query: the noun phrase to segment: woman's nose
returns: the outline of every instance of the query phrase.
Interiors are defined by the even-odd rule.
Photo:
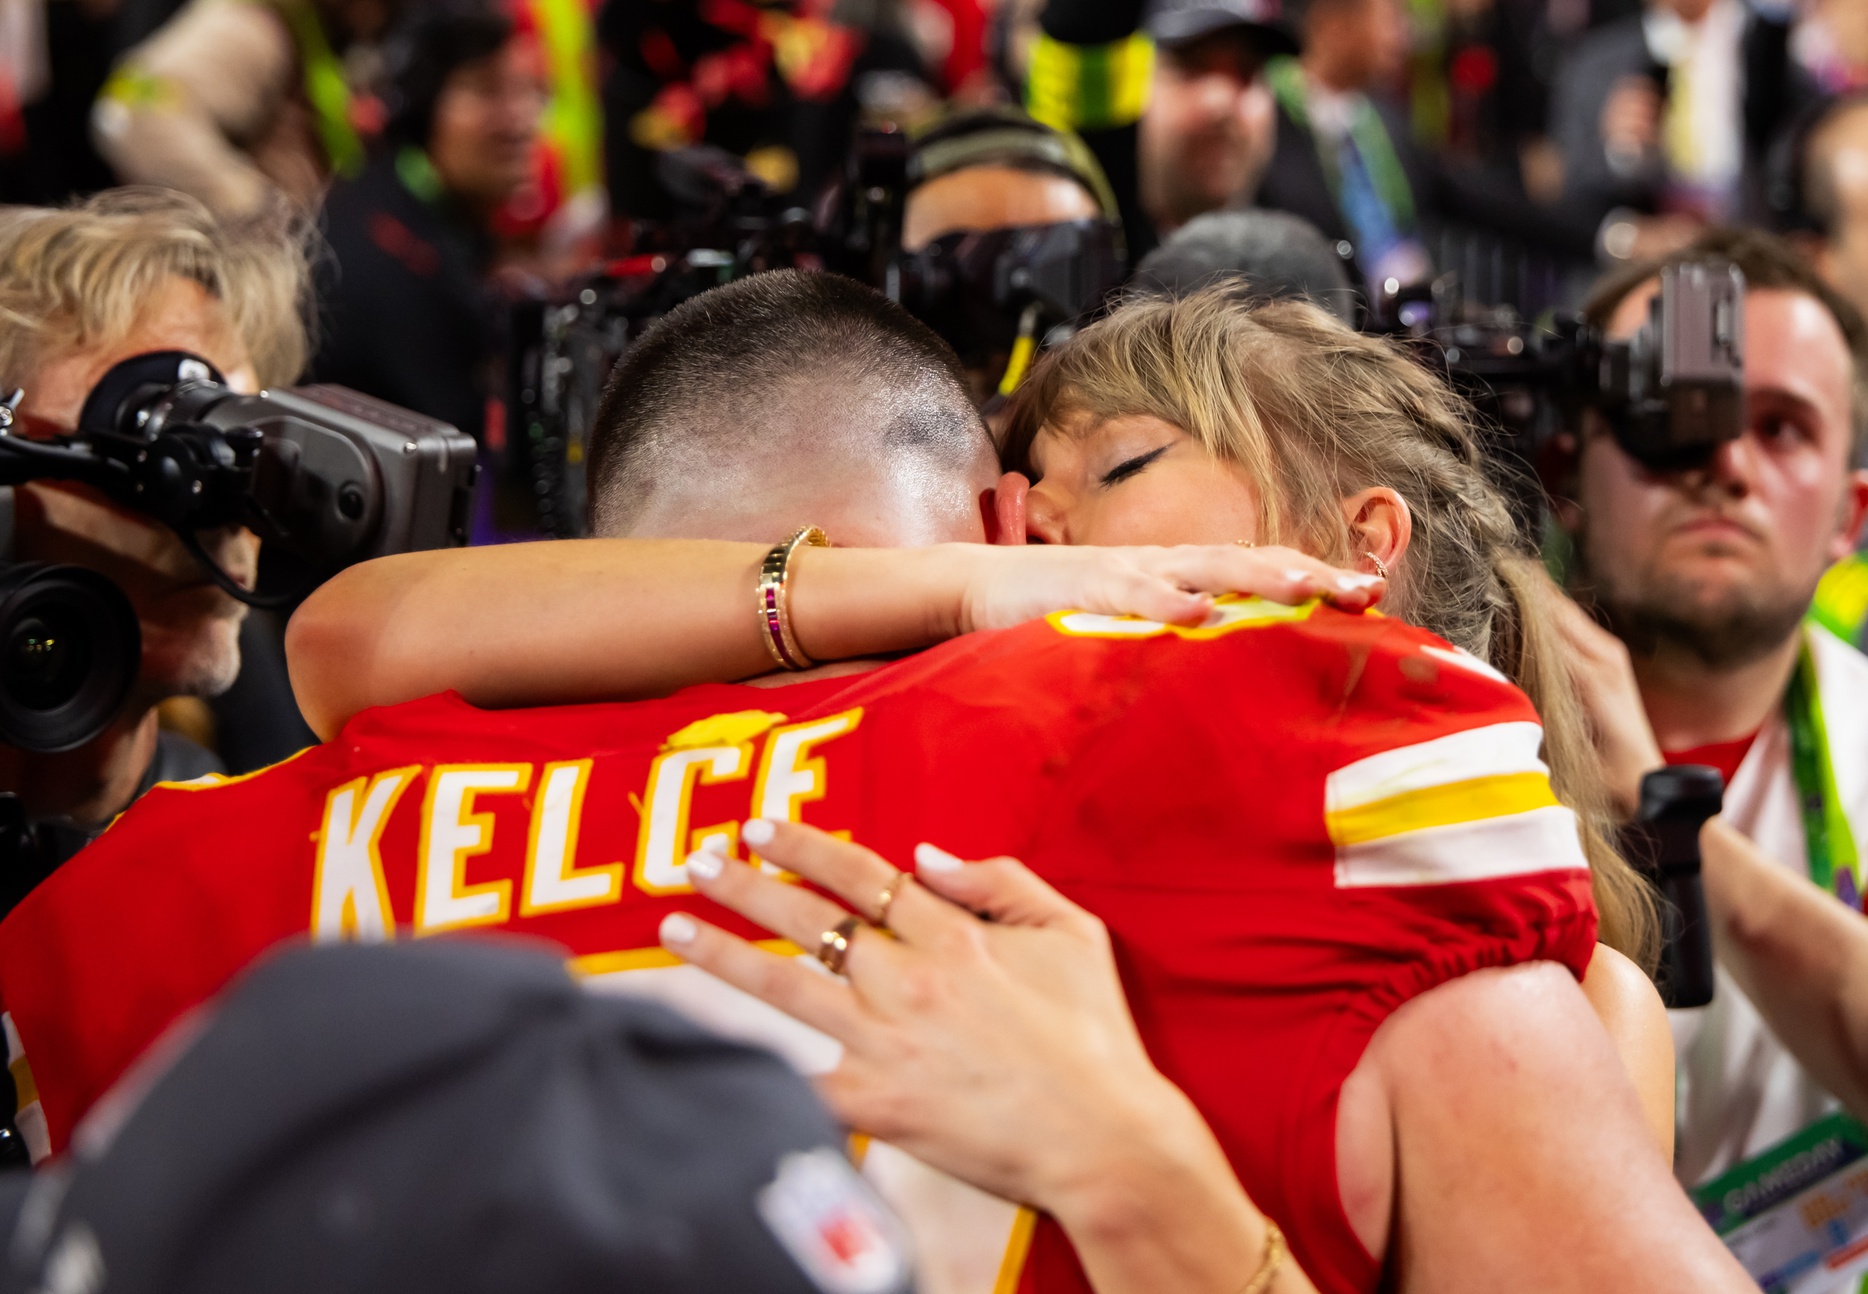
[[[1025,498],[1025,524],[1027,541],[1033,543],[1068,544],[1067,510],[1054,489],[1042,481],[1031,487]]]

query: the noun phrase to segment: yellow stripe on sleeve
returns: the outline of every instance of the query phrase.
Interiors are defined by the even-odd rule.
[[[1327,813],[1326,822],[1331,839],[1339,848],[1421,830],[1519,814],[1558,804],[1545,774],[1537,772],[1517,772],[1420,788],[1370,803]]]

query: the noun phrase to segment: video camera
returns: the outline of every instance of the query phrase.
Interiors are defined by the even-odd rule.
[[[1417,340],[1460,390],[1496,422],[1506,443],[1495,448],[1524,468],[1534,469],[1557,430],[1574,429],[1583,410],[1596,411],[1627,454],[1654,471],[1682,471],[1704,464],[1720,445],[1739,436],[1745,428],[1743,305],[1745,282],[1741,270],[1723,261],[1709,260],[1669,266],[1660,275],[1660,288],[1640,329],[1626,341],[1611,340],[1580,316],[1560,316],[1543,325],[1526,325],[1509,307],[1477,308],[1459,299],[1456,284],[1446,280],[1386,303],[1377,328]]]
[[[659,177],[690,213],[674,221],[637,227],[633,254],[585,275],[551,296],[523,303],[514,311],[509,400],[537,529],[556,537],[586,534],[585,442],[610,370],[629,344],[653,321],[694,295],[753,273],[782,267],[834,271],[867,282],[920,318],[953,345],[964,363],[982,365],[1011,350],[1020,337],[1040,340],[1096,311],[1123,278],[1120,228],[1106,218],[948,235],[910,253],[900,243],[913,154],[907,137],[894,129],[859,134],[843,181],[813,212],[776,194],[729,153],[705,145],[672,151],[657,158]]]
[[[206,361],[181,351],[134,356],[109,370],[86,399],[75,436],[30,440],[12,431],[19,395],[0,407],[0,742],[44,753],[70,749],[93,739],[116,717],[134,683],[140,661],[138,621],[121,589],[83,567],[9,563],[13,487],[34,480],[65,480],[90,485],[121,506],[151,516],[173,530],[221,590],[252,606],[282,606],[304,592],[261,598],[237,583],[211,559],[196,535],[203,530],[241,524],[302,560],[317,576],[383,554],[465,544],[476,470],[474,441],[453,427],[340,387],[311,386],[240,395]]]

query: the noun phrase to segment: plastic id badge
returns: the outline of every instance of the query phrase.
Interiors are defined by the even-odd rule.
[[[1838,1111],[1691,1192],[1695,1205],[1766,1294],[1868,1294],[1868,1171],[1868,1127]]]

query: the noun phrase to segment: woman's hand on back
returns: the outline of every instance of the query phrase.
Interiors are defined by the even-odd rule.
[[[1149,1060],[1128,1010],[1104,925],[1010,858],[968,864],[923,844],[910,880],[875,853],[800,824],[757,822],[742,830],[764,859],[813,881],[870,919],[886,916],[887,931],[860,924],[850,936],[842,979],[796,957],[773,953],[683,913],[665,919],[661,937],[669,950],[836,1038],[845,1049],[838,1068],[817,1082],[839,1118],[975,1185],[1048,1211],[1064,1225],[1101,1294],[1169,1288],[1231,1294],[1265,1257],[1265,1221],[1240,1188],[1216,1141],[1188,1099]],[[696,854],[687,867],[698,892],[810,950],[850,914],[835,902],[719,855]],[[1271,1287],[1280,1294],[1313,1288],[1289,1265]]]
[[[970,566],[962,596],[959,632],[1005,628],[1063,610],[1135,616],[1175,625],[1198,625],[1212,613],[1214,596],[1231,593],[1256,596],[1291,606],[1320,597],[1345,610],[1360,611],[1377,603],[1386,591],[1386,581],[1377,576],[1341,570],[1291,548],[1233,545],[1156,547],[1098,547],[1076,546],[973,547],[964,555]]]

